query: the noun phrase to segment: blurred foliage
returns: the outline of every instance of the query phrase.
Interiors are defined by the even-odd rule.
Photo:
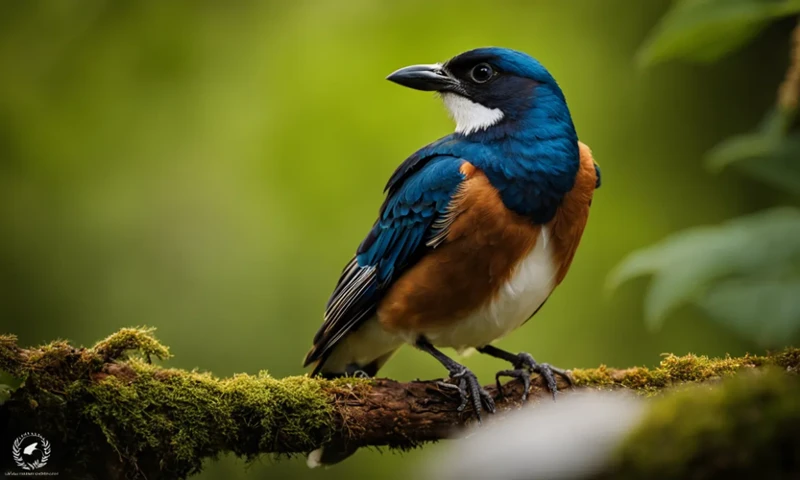
[[[761,128],[754,133],[739,135],[723,141],[707,155],[707,164],[713,170],[718,171],[729,166],[733,166],[766,183],[783,189],[792,194],[800,195],[800,133],[789,131],[793,115],[780,109],[776,109],[769,113]]]
[[[626,258],[608,278],[611,289],[631,278],[647,274],[654,277],[645,302],[646,321],[652,327],[659,327],[667,314],[683,303],[692,302],[700,307],[716,320],[762,345],[774,347],[783,345],[800,332],[800,208],[782,207],[735,219],[717,227],[695,228],[676,234],[649,248],[635,252]],[[711,0],[687,0],[678,3],[666,16],[643,50],[644,57],[651,61],[672,56],[680,58],[714,60],[739,47],[777,16],[800,13],[800,2],[760,0],[719,1]],[[800,131],[795,127],[800,93],[800,22],[794,30],[794,43],[786,76],[780,89],[776,105],[755,133],[735,136],[722,142],[707,155],[707,165],[716,171],[731,165],[755,178],[796,195],[800,195]]]
[[[628,279],[645,274],[652,275],[653,279],[645,301],[646,321],[653,327],[659,326],[668,313],[683,302],[693,301],[705,309],[710,315],[731,326],[749,338],[755,338],[760,343],[772,346],[780,345],[800,329],[800,298],[800,241],[787,241],[787,239],[800,239],[800,210],[792,208],[778,208],[738,218],[716,227],[700,227],[679,232],[651,247],[633,253],[610,275],[610,286],[614,288]]]
[[[569,275],[535,318],[498,344],[505,349],[530,352],[538,359],[563,367],[651,365],[657,352],[743,355],[759,346],[709,319],[699,307],[682,308],[659,332],[648,331],[641,317],[643,282],[620,291],[612,303],[605,301],[602,285],[610,269],[631,251],[689,227],[720,222],[786,200],[758,180],[727,173],[711,180],[699,159],[723,137],[750,129],[774,100],[774,88],[786,71],[788,24],[772,24],[751,42],[708,69],[672,63],[641,72],[633,60],[641,43],[673,2],[616,0],[389,1],[355,0],[242,1],[236,2],[82,0],[0,2],[0,331],[18,334],[21,345],[41,344],[60,337],[88,345],[123,326],[152,325],[175,355],[169,366],[209,370],[219,376],[267,369],[273,377],[301,374],[300,362],[322,320],[324,304],[342,268],[375,219],[386,180],[399,163],[419,147],[452,131],[452,123],[435,97],[391,85],[384,76],[404,65],[441,61],[470,48],[499,44],[535,55],[555,75],[566,94],[581,140],[590,145],[603,171],[604,184],[595,197],[590,220]],[[407,478],[420,458],[438,455],[438,445],[398,456],[364,450],[331,470],[309,471],[301,459],[277,462],[265,457],[248,465],[229,459],[209,463],[199,478]],[[401,349],[380,373],[399,380],[442,377],[441,365],[412,349]],[[481,355],[462,360],[488,383],[504,364]]]
[[[676,0],[673,6],[664,16],[637,54],[641,65],[651,65],[668,59],[679,58],[703,62],[714,61],[749,42],[771,22],[775,19],[800,13],[800,1],[796,0]]]

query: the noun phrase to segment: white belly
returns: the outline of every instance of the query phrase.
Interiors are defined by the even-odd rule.
[[[347,366],[351,364],[364,366],[376,359],[396,349],[404,343],[404,339],[396,333],[389,332],[382,327],[375,316],[368,319],[356,330],[343,338],[326,361],[323,371],[337,373],[344,372]]]
[[[469,348],[483,346],[509,333],[524,323],[544,302],[553,290],[556,272],[552,258],[547,229],[543,227],[534,249],[516,267],[508,281],[500,287],[493,300],[467,317],[444,328],[425,332],[390,332],[384,329],[375,317],[369,319],[357,330],[348,334],[334,350],[326,362],[324,372],[343,372],[348,364],[365,365],[405,343],[414,344],[421,333],[437,347],[453,347],[461,352]]]
[[[437,346],[454,348],[460,351],[473,347],[483,346],[509,333],[524,323],[547,299],[554,287],[556,271],[552,258],[547,229],[543,227],[534,249],[524,259],[519,262],[508,281],[500,289],[492,300],[466,318],[439,330],[426,333],[426,338]]]

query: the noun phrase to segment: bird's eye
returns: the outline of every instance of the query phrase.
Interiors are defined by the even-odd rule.
[[[488,63],[482,63],[477,65],[471,70],[470,74],[473,80],[477,83],[485,83],[493,77],[495,73],[493,69]]]

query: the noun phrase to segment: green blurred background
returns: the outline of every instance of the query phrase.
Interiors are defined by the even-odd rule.
[[[716,222],[772,204],[777,194],[734,173],[711,177],[701,164],[702,154],[724,137],[750,129],[772,103],[786,64],[786,34],[780,27],[768,31],[744,50],[708,68],[671,63],[643,71],[635,68],[634,52],[670,3],[662,0],[481,1],[360,1],[233,2],[88,0],[71,2],[0,2],[0,331],[18,334],[21,344],[35,344],[62,337],[87,345],[123,326],[150,325],[173,351],[172,367],[205,369],[222,376],[265,369],[277,377],[304,373],[299,364],[321,320],[324,304],[340,272],[376,216],[386,178],[408,154],[454,128],[433,96],[401,88],[383,80],[389,72],[408,64],[441,61],[467,49],[491,44],[516,48],[538,57],[558,79],[567,96],[581,140],[592,147],[603,172],[603,186],[596,195],[589,224],[569,277],[534,320],[499,344],[566,368],[606,364],[625,366],[658,363],[660,353],[740,354],[760,350],[687,307],[657,331],[648,331],[641,318],[643,279],[608,297],[602,288],[609,270],[628,253],[686,227]],[[345,463],[325,471],[308,471],[302,459],[262,460],[249,464],[228,457],[211,463],[198,478],[406,478],[437,446],[400,455],[364,450]],[[381,373],[399,379],[440,377],[446,372],[430,357],[404,348]],[[502,363],[472,356],[464,362],[488,382]]]

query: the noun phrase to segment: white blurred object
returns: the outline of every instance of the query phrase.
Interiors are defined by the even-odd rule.
[[[582,478],[603,468],[612,453],[632,427],[637,424],[645,410],[642,400],[621,392],[576,392],[560,396],[556,402],[542,401],[473,429],[468,437],[453,442],[448,450],[435,458],[435,464],[428,466],[428,478],[440,480],[495,479],[500,480],[558,480]]]

